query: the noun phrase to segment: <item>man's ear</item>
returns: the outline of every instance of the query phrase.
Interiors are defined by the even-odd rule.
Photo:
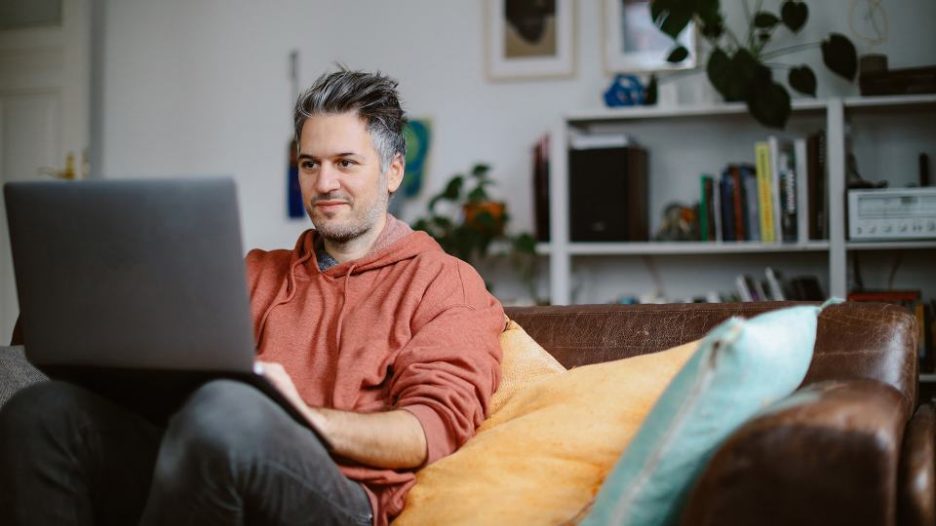
[[[402,183],[405,170],[405,162],[401,154],[397,153],[392,160],[388,169],[388,192],[392,194],[395,193]]]

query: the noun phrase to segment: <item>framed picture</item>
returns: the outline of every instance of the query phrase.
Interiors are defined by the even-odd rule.
[[[689,69],[696,66],[696,58],[695,27],[691,22],[680,35],[678,40],[689,52],[688,57],[680,63],[672,64],[665,60],[675,45],[671,39],[656,27],[650,15],[650,0],[604,0],[604,60],[605,68],[608,73]]]
[[[574,0],[485,0],[486,58],[488,77],[493,80],[573,76],[574,69]]]

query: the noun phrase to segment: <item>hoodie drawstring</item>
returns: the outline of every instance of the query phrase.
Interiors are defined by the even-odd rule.
[[[345,275],[343,283],[341,300],[341,304],[337,321],[336,338],[336,352],[340,352],[341,346],[341,340],[343,325],[345,314],[345,308],[348,302],[347,300],[350,278],[357,265],[352,264]]]

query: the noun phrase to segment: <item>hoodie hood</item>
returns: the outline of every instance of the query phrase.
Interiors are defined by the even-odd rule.
[[[302,233],[294,248],[291,259],[292,276],[301,279],[312,274],[321,274],[334,278],[344,277],[394,264],[400,261],[412,258],[427,251],[442,251],[441,247],[426,232],[416,231],[406,224],[388,213],[385,227],[369,252],[360,258],[335,265],[324,271],[319,270],[315,254],[315,247],[318,235],[316,230],[310,229]]]

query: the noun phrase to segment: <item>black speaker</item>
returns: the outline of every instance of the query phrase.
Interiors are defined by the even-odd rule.
[[[647,168],[648,155],[646,150],[636,145],[622,147],[575,149],[569,150],[569,169],[570,241],[645,241],[649,240]]]

